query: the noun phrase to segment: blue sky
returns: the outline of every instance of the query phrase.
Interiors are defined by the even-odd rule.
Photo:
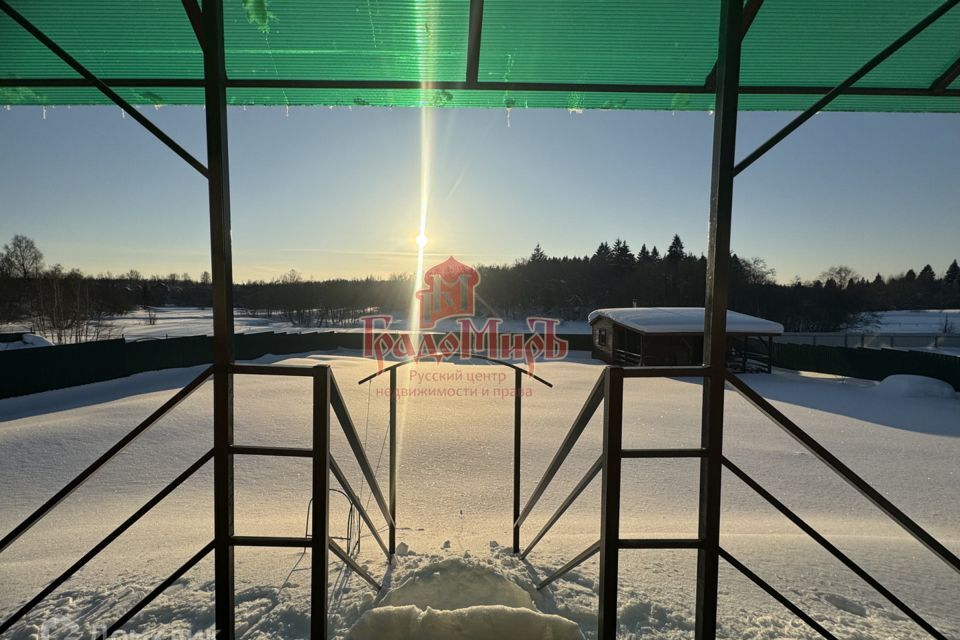
[[[712,119],[707,113],[432,110],[428,114],[431,157],[427,252],[441,258],[451,254],[471,263],[505,263],[526,255],[538,241],[549,255],[589,255],[601,241],[624,237],[635,250],[642,242],[664,248],[678,232],[691,252],[705,250]],[[736,179],[733,249],[742,255],[764,257],[782,281],[814,278],[831,264],[843,263],[866,275],[896,273],[931,263],[939,274],[960,251],[960,115],[822,114],[813,119]],[[235,278],[268,279],[292,268],[315,278],[414,271],[421,179],[421,113],[412,109],[251,108],[229,110]],[[0,242],[19,232],[35,238],[48,260],[92,272],[198,273],[209,268],[206,192],[203,178],[115,107],[55,108],[16,107],[0,112]],[[205,159],[202,109],[168,107],[143,111],[201,159]],[[738,156],[742,157],[792,116],[785,113],[741,114]]]

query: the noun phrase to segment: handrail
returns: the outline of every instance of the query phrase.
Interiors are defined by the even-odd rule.
[[[306,548],[311,546],[312,537],[285,537],[263,536],[232,536],[231,541],[232,546],[267,548]],[[366,581],[379,591],[382,587],[374,578],[333,540],[328,539],[328,549],[340,558]]]
[[[606,376],[606,369],[598,378],[581,408],[579,413],[557,452],[532,493],[514,526],[520,526],[535,506],[576,443],[603,400],[604,394],[604,384]]]
[[[558,569],[552,574],[538,584],[537,589],[541,590],[553,582],[558,579],[577,566],[597,553],[600,549],[600,540],[590,546]]]
[[[389,561],[390,553],[386,545],[379,534],[376,527],[370,518],[359,497],[349,482],[332,455],[328,458],[331,472],[340,484],[350,501],[356,508],[361,518],[367,526],[373,537],[381,548]]]
[[[960,574],[960,559],[912,519],[797,425],[734,374],[727,372],[726,379],[740,394],[822,462],[843,478],[849,484],[924,546]]]
[[[428,354],[422,355],[395,363],[363,378],[357,382],[360,385],[390,371],[406,365],[418,363],[423,360],[444,358],[448,355],[441,352],[434,352]],[[509,367],[526,375],[536,380],[549,387],[554,387],[551,383],[533,373],[532,371],[525,369],[507,361],[478,354],[471,353],[466,355],[458,354],[457,357],[459,360],[468,359],[479,359],[503,365]]]
[[[391,526],[396,526],[380,488],[355,426],[348,411],[343,397],[335,377],[331,376],[330,384],[331,390],[331,404],[355,457],[386,522]]]
[[[203,466],[213,458],[214,452],[212,448],[155,495],[59,576],[52,581],[33,598],[0,625],[0,634],[4,633],[51,593],[66,581],[152,509]]]
[[[722,461],[724,466],[758,494],[822,547],[879,593],[886,598],[925,631],[938,640],[948,640],[945,636],[868,573],[858,564],[834,545],[809,524],[750,476],[727,458],[723,457]]]
[[[587,471],[568,496],[538,533],[531,541],[520,555],[520,559],[524,559],[553,526],[593,480],[601,470],[604,456],[600,455]]]
[[[148,594],[98,636],[96,640],[105,640],[120,629],[165,590],[178,580],[211,552],[214,548],[215,542],[211,541],[163,581]]]
[[[720,556],[741,573],[802,620],[821,635],[829,640],[839,640],[815,620],[767,582],[740,562],[720,546],[718,552]]]
[[[208,366],[200,374],[168,400],[81,472],[0,540],[0,553],[30,529],[51,510],[70,495],[91,476],[125,448],[148,428],[159,420],[188,397],[210,377],[214,370],[214,366]]]

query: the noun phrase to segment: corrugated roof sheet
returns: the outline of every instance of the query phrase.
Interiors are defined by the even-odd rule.
[[[715,103],[707,78],[716,61],[719,2],[715,0],[522,0],[485,0],[477,84],[466,87],[470,0],[227,0],[224,6],[228,97],[233,104],[283,104],[709,110]],[[943,0],[765,0],[742,43],[742,110],[795,110],[805,108],[940,5]],[[138,104],[202,104],[202,52],[181,3],[174,0],[119,2],[114,0],[58,1],[8,0],[9,4],[123,96]],[[955,7],[857,84],[854,92],[829,106],[834,110],[960,112],[960,80],[954,79],[945,92],[936,95],[929,89],[960,57],[960,7]],[[0,104],[107,104],[108,99],[86,86],[55,86],[78,79],[75,73],[6,15],[0,15]],[[418,89],[419,83],[435,83],[434,89]]]

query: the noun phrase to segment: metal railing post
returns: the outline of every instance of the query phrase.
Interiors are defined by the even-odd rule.
[[[727,332],[728,289],[731,257],[730,250],[737,122],[742,12],[742,0],[723,0],[720,8],[716,103],[714,125],[704,336],[704,364],[708,369],[703,388],[701,446],[706,452],[700,467],[698,537],[704,544],[698,551],[697,568],[695,639],[710,640],[716,637],[720,538],[721,496]]]
[[[205,48],[204,57],[205,113],[210,233],[211,243],[212,299],[214,334],[214,464],[215,622],[218,638],[233,640],[235,635],[234,551],[232,541],[234,530],[234,467],[230,448],[233,443],[233,377],[229,370],[234,358],[233,334],[234,330],[231,233],[225,60],[222,0],[206,0],[203,8]]]
[[[603,458],[601,496],[601,524],[599,550],[599,591],[598,640],[615,640],[617,632],[617,605],[619,534],[621,479],[622,429],[623,407],[623,368],[611,366],[606,369],[604,385]]]
[[[397,495],[397,375],[397,371],[394,367],[389,373],[390,386],[389,409],[389,511],[393,521],[389,526],[389,536],[388,545],[391,562],[396,550]]]
[[[331,415],[331,371],[329,365],[316,365],[314,369],[313,386],[313,418],[312,496],[313,500],[311,550],[311,640],[327,640],[327,598],[328,576],[329,520],[329,446]]]
[[[521,371],[517,370],[515,374],[514,430],[513,490],[513,553],[520,554],[520,527],[518,523],[520,514],[521,464],[521,455],[522,381]]]

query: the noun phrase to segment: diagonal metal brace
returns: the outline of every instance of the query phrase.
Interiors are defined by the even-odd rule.
[[[739,174],[811,118],[905,45],[957,5],[960,0],[946,0],[944,3],[866,63],[859,69],[808,108],[735,166],[734,175]]]
[[[12,7],[4,0],[0,0],[0,9],[27,31],[74,70],[98,89],[113,102],[205,177],[208,177],[208,171],[205,165],[198,160],[102,81]]]

